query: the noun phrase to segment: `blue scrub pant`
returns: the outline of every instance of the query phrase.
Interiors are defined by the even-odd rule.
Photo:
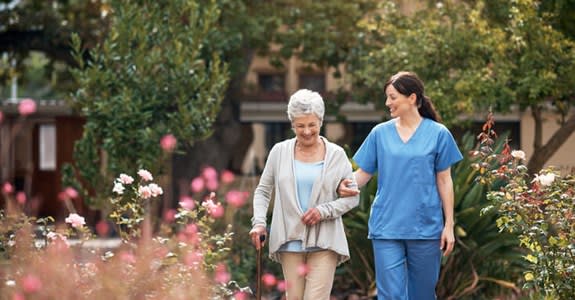
[[[372,241],[374,252],[377,290],[379,300],[419,300],[436,299],[435,290],[439,275],[441,260],[440,240],[397,240],[373,239]]]

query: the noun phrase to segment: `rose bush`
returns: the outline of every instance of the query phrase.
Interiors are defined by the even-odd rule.
[[[235,282],[225,262],[230,250],[233,233],[230,226],[223,225],[226,203],[217,199],[215,189],[224,188],[233,181],[233,174],[223,171],[220,185],[216,170],[207,167],[201,180],[210,182],[189,195],[182,195],[178,208],[167,212],[157,228],[152,226],[154,216],[149,209],[155,200],[163,194],[163,189],[153,181],[153,175],[145,170],[138,170],[137,179],[127,174],[120,174],[109,187],[114,196],[109,199],[111,204],[109,220],[114,225],[121,240],[120,245],[112,249],[90,248],[88,242],[93,241],[94,235],[86,224],[84,218],[73,210],[71,198],[78,196],[69,188],[65,189],[60,197],[72,211],[62,224],[55,224],[52,218],[38,219],[27,216],[22,210],[23,204],[17,201],[12,188],[8,185],[3,186],[3,195],[7,202],[7,209],[0,212],[0,245],[3,255],[0,271],[0,299],[138,299],[143,298],[166,299],[246,299],[251,292],[249,288],[241,287]],[[245,203],[246,194],[230,188],[225,195],[232,211]],[[100,223],[96,227],[97,232],[105,233],[107,228]]]
[[[499,184],[500,188],[490,191],[487,196],[493,205],[487,207],[485,211],[496,209],[500,215],[496,223],[501,230],[518,233],[521,247],[526,251],[525,258],[528,263],[528,268],[524,275],[525,287],[534,289],[549,299],[575,299],[575,177],[573,173],[563,174],[553,167],[544,168],[536,174],[529,174],[527,168],[524,164],[526,154],[520,150],[511,150],[508,145],[499,153],[495,153],[492,147],[495,135],[492,129],[493,121],[491,115],[484,127],[484,131],[478,137],[480,142],[479,147],[473,154],[478,160],[473,166],[481,175],[478,179],[484,184]]]

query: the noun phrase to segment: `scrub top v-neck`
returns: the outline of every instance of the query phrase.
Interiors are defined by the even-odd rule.
[[[371,174],[377,173],[378,189],[370,213],[368,238],[373,239],[439,239],[443,228],[443,218],[442,203],[436,186],[436,173],[444,170],[463,158],[451,134],[445,126],[432,120],[424,118],[409,139],[402,140],[396,127],[397,120],[393,119],[375,126],[353,157],[358,166],[365,171]]]

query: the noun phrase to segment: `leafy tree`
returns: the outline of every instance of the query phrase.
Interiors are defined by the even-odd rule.
[[[122,172],[139,168],[145,168],[156,174],[162,171],[160,140],[163,135],[172,134],[183,143],[191,143],[210,134],[228,79],[227,66],[221,61],[217,52],[210,50],[208,45],[219,15],[218,7],[214,3],[203,5],[183,0],[164,3],[153,1],[112,1],[109,32],[101,44],[89,50],[89,60],[84,62],[84,51],[78,37],[73,39],[74,52],[78,67],[71,72],[78,83],[79,88],[72,98],[71,105],[77,108],[86,119],[83,137],[75,145],[75,171],[97,195],[107,195],[111,192],[106,188],[115,176]]]
[[[553,26],[558,17],[540,8],[536,0],[516,0],[507,4],[498,2],[489,6],[484,1],[448,2],[433,5],[402,18],[397,18],[398,12],[394,4],[389,4],[382,9],[382,13],[364,24],[368,48],[358,52],[348,62],[348,69],[353,80],[354,93],[360,93],[362,101],[374,101],[382,106],[384,98],[382,86],[389,75],[403,69],[416,71],[426,83],[428,92],[438,107],[447,123],[457,121],[457,116],[489,107],[498,112],[507,112],[515,106],[522,110],[529,109],[535,120],[535,135],[534,152],[527,167],[533,172],[538,171],[575,130],[575,115],[570,108],[575,102],[575,77],[571,76],[575,69],[575,43]],[[555,112],[561,126],[547,142],[543,142],[542,133],[543,113],[546,109]],[[498,10],[490,10],[494,5]]]
[[[70,35],[75,31],[85,43],[85,47],[92,47],[99,42],[106,31],[108,20],[105,16],[105,12],[109,10],[108,4],[101,0],[89,1],[78,1],[56,0],[52,1],[34,0],[1,0],[0,5],[0,36],[0,82],[8,84],[13,76],[17,76],[21,86],[34,79],[28,73],[29,66],[26,62],[29,57],[35,53],[43,55],[47,61],[43,66],[42,72],[38,71],[35,75],[43,73],[44,81],[52,86],[52,90],[46,94],[52,97],[63,97],[66,91],[73,90],[74,86],[66,66],[75,64],[71,54]]]

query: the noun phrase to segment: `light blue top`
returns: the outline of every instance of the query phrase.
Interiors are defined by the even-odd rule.
[[[301,208],[304,213],[308,210],[309,200],[314,183],[321,175],[324,163],[324,161],[314,162],[310,163],[294,160],[294,164],[295,178],[298,202]],[[294,241],[290,241],[281,246],[279,251],[299,252],[303,252],[302,243],[299,239]],[[308,251],[321,250],[317,247],[305,249]]]
[[[460,160],[462,156],[450,132],[445,126],[430,119],[424,118],[409,140],[405,142],[400,138],[396,126],[396,118],[377,125],[373,128],[356,153],[353,158],[359,167],[370,174],[377,173],[377,191],[371,209],[368,227],[368,239],[440,239],[444,223],[442,204],[436,184],[436,173],[445,170]]]

